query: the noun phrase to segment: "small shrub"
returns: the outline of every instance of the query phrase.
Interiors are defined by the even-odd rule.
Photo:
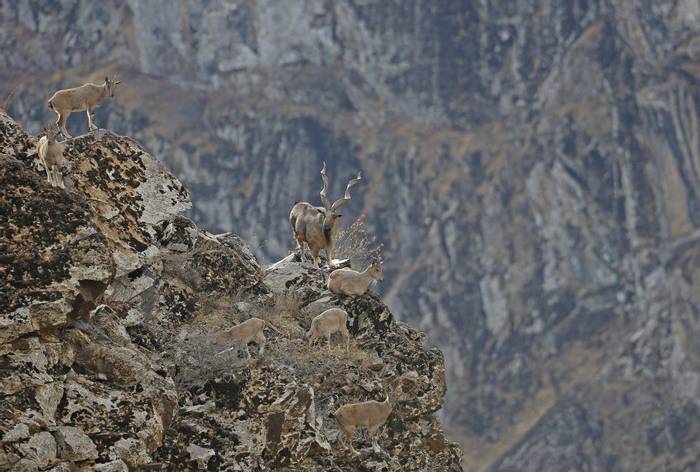
[[[380,258],[383,249],[383,245],[376,242],[376,237],[370,234],[365,223],[367,216],[363,214],[359,217],[349,226],[339,231],[333,255],[334,259],[350,259],[354,267],[360,269],[365,268],[374,258]]]
[[[215,342],[214,332],[201,332],[189,336],[180,342],[178,346],[174,346],[173,357],[178,369],[173,378],[179,391],[187,391],[204,386],[208,381],[218,378],[224,378],[232,376],[237,368],[245,364],[246,359],[238,357],[240,350],[236,349],[220,354],[218,354],[227,348],[219,345]]]

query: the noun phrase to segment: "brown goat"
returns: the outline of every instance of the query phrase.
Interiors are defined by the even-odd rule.
[[[68,118],[72,112],[86,111],[88,117],[89,131],[97,129],[93,122],[93,110],[98,107],[104,98],[114,96],[114,91],[117,85],[121,83],[120,81],[114,81],[105,76],[105,82],[100,85],[88,83],[78,87],[65,89],[57,91],[48,101],[48,106],[57,113],[58,117],[56,124],[62,134],[67,138],[71,137],[67,131],[65,126]]]
[[[347,328],[348,313],[344,310],[339,308],[331,308],[321,313],[313,319],[309,330],[306,334],[310,345],[320,337],[326,337],[329,351],[331,350],[331,335],[336,332],[340,333],[346,340],[346,350],[349,350],[350,334]]]
[[[350,180],[346,188],[345,195],[331,204],[327,196],[328,184],[328,177],[326,173],[325,161],[321,172],[323,187],[320,193],[323,207],[314,206],[306,202],[296,202],[290,213],[289,218],[295,240],[297,241],[302,261],[304,253],[304,242],[308,245],[315,265],[319,268],[319,254],[321,250],[325,251],[329,267],[333,267],[332,254],[335,245],[338,229],[338,220],[342,215],[337,211],[351,199],[350,189],[361,181],[360,173],[355,179]]]
[[[383,272],[380,260],[374,260],[364,271],[359,272],[349,268],[345,268],[337,269],[330,273],[326,285],[329,290],[334,293],[346,295],[364,295],[373,281],[383,282]]]
[[[49,184],[55,187],[65,188],[60,170],[63,163],[63,159],[64,145],[57,141],[56,131],[52,128],[44,130],[46,135],[41,137],[37,144],[37,155],[45,170]]]
[[[349,447],[353,454],[358,454],[352,444],[352,438],[356,429],[363,428],[367,430],[371,437],[373,449],[377,454],[381,451],[377,441],[377,431],[383,426],[390,415],[393,409],[388,393],[383,403],[373,400],[346,404],[338,408],[333,415],[339,425],[340,431],[339,439],[342,444]]]

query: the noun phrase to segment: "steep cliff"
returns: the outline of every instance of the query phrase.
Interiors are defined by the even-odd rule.
[[[419,325],[445,353],[448,368],[447,425],[465,447],[465,466],[471,470],[560,470],[567,467],[594,470],[692,470],[697,464],[700,369],[695,258],[698,252],[700,140],[698,122],[700,63],[700,8],[696,0],[566,0],[479,2],[472,0],[270,0],[150,2],[47,1],[4,3],[0,8],[2,92],[19,85],[11,110],[34,130],[51,119],[43,103],[50,90],[118,70],[126,82],[114,101],[98,112],[98,124],[135,136],[165,161],[196,195],[191,217],[210,230],[235,230],[254,243],[256,254],[273,260],[293,245],[285,216],[293,201],[316,198],[321,161],[328,160],[333,194],[341,192],[344,178],[361,168],[368,179],[347,208],[351,218],[363,212],[390,260],[382,295],[398,316]],[[85,117],[74,117],[70,127],[85,130]]]
[[[439,350],[424,348],[425,335],[398,321],[377,296],[344,297],[331,294],[323,288],[326,273],[307,264],[288,259],[267,271],[260,267],[244,241],[232,234],[212,235],[179,214],[190,207],[189,192],[133,140],[102,131],[66,140],[65,190],[48,186],[43,173],[33,169],[35,140],[5,114],[0,115],[0,373],[0,471],[253,470],[460,470],[461,451],[445,438],[435,414],[441,408],[446,390],[444,358]],[[382,398],[391,390],[394,408],[380,439],[382,451],[374,453],[365,439],[355,438],[361,456],[355,456],[337,443],[337,426],[331,412],[344,403]],[[328,354],[325,346],[308,346],[304,335],[313,317],[330,306],[343,306],[350,315],[353,338],[349,351],[338,345]],[[248,359],[236,350],[220,353],[226,346],[217,346],[213,333],[256,315],[270,322],[266,352]]]

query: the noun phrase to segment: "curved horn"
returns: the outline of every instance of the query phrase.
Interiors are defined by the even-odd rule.
[[[344,197],[341,198],[335,201],[331,207],[331,210],[334,211],[338,209],[348,202],[351,198],[350,193],[350,189],[354,186],[358,184],[362,178],[360,173],[358,171],[358,175],[355,179],[351,179],[347,185]]]
[[[323,182],[323,187],[320,193],[321,200],[325,208],[329,210],[331,209],[331,204],[327,196],[328,186],[328,177],[326,173],[326,164],[324,161],[323,166],[321,171],[321,175]]]

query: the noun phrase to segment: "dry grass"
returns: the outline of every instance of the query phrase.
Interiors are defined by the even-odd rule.
[[[370,234],[365,223],[367,216],[363,214],[359,217],[349,226],[339,231],[333,253],[334,258],[341,259],[351,259],[354,268],[362,268],[368,265],[372,260],[381,258],[381,254],[383,249],[383,245],[376,242],[376,237]]]
[[[222,349],[215,341],[213,332],[193,334],[179,344],[177,349],[173,351],[175,355],[173,359],[178,367],[177,371],[173,378],[179,391],[186,391],[203,386],[211,379],[233,377],[236,369],[244,365],[247,360],[238,358],[236,350],[220,355],[219,353]]]
[[[234,346],[222,346],[216,343],[215,334],[219,331],[232,327],[253,316],[267,321],[281,333],[266,332],[266,337],[272,336],[275,341],[266,343],[268,349],[275,344],[285,344],[282,338],[291,334],[304,332],[295,319],[301,304],[300,298],[291,292],[275,295],[271,299],[258,303],[252,303],[245,308],[242,315],[234,315],[227,309],[222,309],[222,305],[230,307],[235,305],[235,300],[227,299],[222,303],[221,299],[212,297],[208,303],[209,309],[199,315],[188,328],[190,332],[184,340],[172,338],[167,349],[173,355],[173,360],[178,367],[178,371],[174,379],[179,390],[189,390],[193,387],[205,384],[208,380],[234,374],[236,370],[248,364],[244,354],[245,346],[222,353],[226,348]]]

